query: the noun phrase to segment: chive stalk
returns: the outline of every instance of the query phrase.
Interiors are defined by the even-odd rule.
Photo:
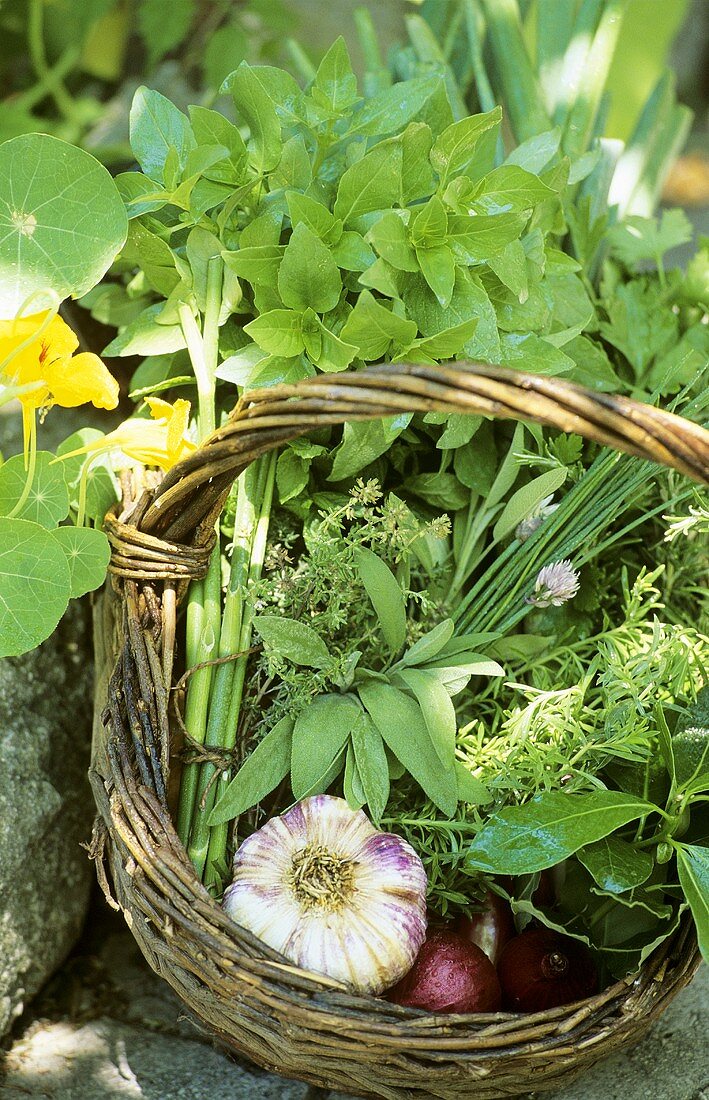
[[[516,0],[481,0],[486,17],[488,34],[494,57],[502,94],[502,100],[506,105],[509,119],[518,142],[522,142],[535,135],[549,130],[552,124],[545,108],[539,84],[524,41],[521,17]]]

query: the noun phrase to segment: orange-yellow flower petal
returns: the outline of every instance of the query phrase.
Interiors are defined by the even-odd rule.
[[[81,453],[100,452],[118,448],[128,457],[145,465],[158,467],[166,471],[197,448],[186,436],[189,419],[190,403],[182,399],[177,399],[173,405],[159,398],[147,398],[147,403],[151,411],[151,421],[141,417],[130,418],[103,438],[63,456],[68,458]]]
[[[90,353],[72,354],[78,346],[78,338],[68,325],[57,315],[52,317],[44,330],[40,330],[47,317],[47,312],[24,318],[0,322],[0,364],[10,357],[3,373],[16,385],[43,383],[39,387],[19,397],[28,410],[54,404],[71,407],[91,402],[98,407],[110,409],[115,408],[118,402],[118,384],[97,355]],[[17,353],[18,348],[33,335],[37,337]]]

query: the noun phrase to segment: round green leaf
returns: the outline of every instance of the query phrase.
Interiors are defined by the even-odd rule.
[[[71,526],[62,526],[53,532],[55,538],[66,555],[71,581],[71,598],[79,597],[98,588],[104,581],[110,557],[110,545],[104,532],[97,529]]]
[[[15,656],[33,649],[48,637],[56,627],[67,606],[70,596],[70,574],[66,556],[53,534],[34,522],[22,519],[1,519],[0,524],[0,657]]]
[[[105,273],[125,241],[127,230],[127,218],[121,198],[108,171],[90,154],[56,138],[42,134],[24,134],[0,144],[0,317],[12,318],[29,296],[36,293],[32,308],[33,312],[52,305],[52,292],[61,299],[86,293]]]
[[[54,456],[49,452],[39,451],[36,457],[36,466],[29,494],[17,517],[35,522],[48,529],[55,527],[69,514],[69,494],[61,464],[53,464]],[[0,516],[6,516],[11,512],[23,493],[27,476],[22,455],[10,457],[0,468]]]

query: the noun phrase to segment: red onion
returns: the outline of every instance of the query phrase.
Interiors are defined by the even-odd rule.
[[[398,1004],[438,1013],[497,1012],[501,1003],[500,984],[493,965],[481,949],[454,932],[446,930],[434,930],[426,939],[412,968],[406,976],[386,994],[387,998]]]
[[[515,926],[512,912],[508,903],[488,889],[483,900],[481,912],[474,913],[469,917],[460,917],[455,926],[455,931],[468,941],[476,945],[484,951],[494,966],[497,966],[502,951],[507,942],[515,936]]]
[[[583,944],[547,928],[536,928],[525,931],[510,941],[504,949],[498,967],[498,974],[503,994],[503,1003],[508,1010],[516,1012],[538,1012],[589,997],[598,990],[598,977],[591,954]]]

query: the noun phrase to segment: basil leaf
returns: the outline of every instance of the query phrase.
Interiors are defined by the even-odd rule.
[[[339,301],[342,285],[338,267],[329,250],[304,222],[299,222],[295,227],[287,244],[278,275],[278,290],[285,305],[297,310],[304,310],[309,307],[318,313],[324,313],[334,308]]]
[[[251,163],[257,173],[261,175],[278,165],[282,150],[281,127],[273,101],[264,87],[256,72],[247,62],[243,61],[236,70],[227,78],[223,90],[232,96],[237,110],[249,127],[250,135],[247,146]]]
[[[556,193],[536,175],[517,165],[507,164],[496,168],[481,181],[479,193],[475,196],[474,205],[484,213],[493,214],[509,211],[529,210],[544,200],[554,197]]]
[[[438,136],[431,151],[431,163],[441,178],[441,187],[445,186],[446,181],[454,176],[465,173],[475,160],[475,146],[479,138],[487,131],[500,124],[502,117],[502,109],[498,105],[490,112],[474,115],[451,124]]]
[[[179,169],[184,168],[189,152],[197,146],[188,118],[169,100],[158,92],[142,86],[135,92],[130,112],[130,141],[133,152],[145,174],[161,184],[169,150],[175,150]]]
[[[348,130],[348,135],[357,134],[372,136],[379,136],[392,133],[403,128],[405,124],[414,118],[442,82],[442,73],[431,73],[400,82],[372,97],[354,114]]]
[[[335,113],[339,113],[352,105],[358,99],[357,81],[352,69],[350,58],[344,39],[340,36],[335,41],[323,57],[317,70],[310,93],[315,102]]]
[[[531,173],[539,173],[546,167],[558,151],[561,141],[561,131],[558,126],[553,129],[536,135],[517,146],[508,156],[505,163],[509,165],[519,165]]]
[[[400,141],[380,144],[344,172],[340,180],[333,214],[345,224],[370,211],[388,208],[398,199],[401,186],[402,172],[402,150]]]
[[[471,869],[514,875],[531,873],[555,865],[581,848],[607,836],[630,821],[658,810],[652,804],[615,791],[597,791],[586,794],[565,793],[551,790],[539,795],[523,806],[508,808],[492,815],[488,822],[476,836],[469,849],[468,862]]]
[[[414,700],[391,685],[371,680],[358,686],[359,696],[389,748],[437,807],[447,816],[453,816],[457,803],[457,779],[453,768],[445,769],[437,755],[432,743],[420,708]]]
[[[331,660],[326,644],[316,632],[306,624],[296,620],[275,615],[256,615],[253,621],[256,629],[263,640],[267,653],[287,660],[294,664],[314,668],[322,668],[328,665]]]
[[[576,856],[602,889],[615,894],[630,890],[640,885],[647,880],[655,864],[650,853],[637,850],[633,845],[615,836],[609,836],[579,850]]]
[[[395,654],[401,649],[406,639],[406,606],[402,590],[390,569],[375,553],[364,547],[356,547],[354,554],[355,563],[366,591],[377,615],[382,632],[389,647]]]
[[[327,480],[336,482],[351,477],[384,453],[407,426],[411,419],[411,414],[401,414],[394,417],[387,417],[372,422],[346,422],[344,429],[342,442],[335,452],[331,473]]]
[[[317,697],[297,715],[292,737],[291,762],[291,782],[293,794],[297,800],[316,792],[315,788],[319,786],[340,755],[358,718],[362,713],[361,706],[355,696],[328,694]]]
[[[709,961],[709,848],[692,845],[677,845],[677,863],[680,882],[689,903],[696,926],[700,949],[704,959]]]
[[[240,248],[238,251],[221,253],[228,268],[255,286],[277,287],[278,272],[285,252],[285,246],[271,245],[258,245]]]
[[[276,787],[287,776],[291,766],[291,740],[294,723],[291,717],[283,717],[266,735],[246,759],[217,802],[209,817],[209,825],[213,826],[229,822],[259,802]]]
[[[404,345],[408,344],[416,337],[417,327],[415,322],[399,317],[376,300],[369,290],[364,290],[360,294],[354,307],[341,331],[341,339],[356,346],[360,357],[366,360],[378,360],[385,356],[393,342]]]
[[[261,314],[243,328],[258,345],[270,354],[290,358],[303,351],[304,345],[301,316],[298,312],[288,309],[273,309]]]

